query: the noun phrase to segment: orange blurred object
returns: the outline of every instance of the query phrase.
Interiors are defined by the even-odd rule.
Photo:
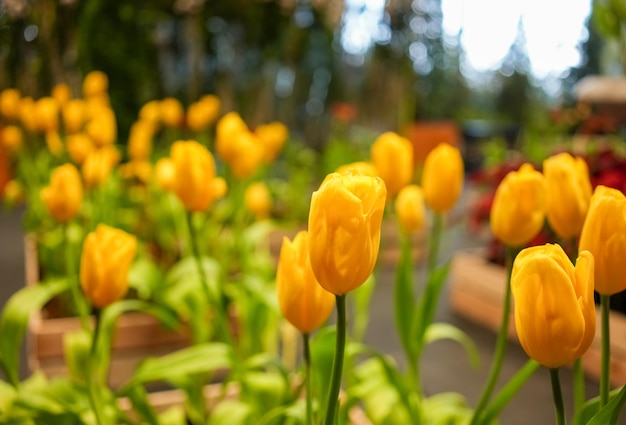
[[[426,157],[431,150],[441,143],[446,143],[456,147],[460,148],[461,136],[460,130],[457,124],[451,121],[421,121],[408,124],[400,133],[400,134],[410,140],[413,145],[413,156],[415,165],[423,165]]]
[[[0,199],[4,195],[4,191],[7,184],[11,179],[11,172],[9,159],[7,154],[4,149],[0,148]]]

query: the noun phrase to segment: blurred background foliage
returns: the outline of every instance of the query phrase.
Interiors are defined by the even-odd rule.
[[[343,50],[340,42],[345,6],[344,1],[322,0],[157,0],[143,3],[132,0],[4,0],[0,14],[0,88],[16,87],[25,95],[36,97],[47,95],[55,83],[66,82],[79,97],[81,80],[90,70],[101,70],[109,75],[111,103],[118,116],[121,141],[142,105],[152,99],[175,96],[186,105],[208,92],[220,96],[224,111],[237,110],[251,126],[279,119],[314,147],[323,145],[343,115],[337,115],[335,105],[347,105],[357,112],[348,119],[376,131],[399,130],[416,121],[452,120],[471,134],[477,122],[498,123],[498,128],[528,128],[546,126],[546,111],[556,103],[568,104],[570,88],[583,76],[601,73],[605,46],[622,46],[613,52],[613,58],[625,50],[626,11],[622,0],[595,0],[588,26],[588,39],[581,44],[582,63],[563,78],[563,97],[552,99],[530,78],[522,28],[500,68],[486,77],[488,84],[469,85],[461,65],[462,44],[443,34],[441,0],[387,0],[383,22],[390,35],[383,44],[375,42],[365,55],[355,56]],[[615,62],[626,68],[623,56]]]

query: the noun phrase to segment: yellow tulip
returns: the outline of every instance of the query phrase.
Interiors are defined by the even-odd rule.
[[[624,263],[626,259],[626,196],[619,190],[600,185],[596,187],[591,199],[589,210],[581,232],[579,250],[588,250],[593,254],[595,261],[595,290],[604,295],[611,295],[626,289],[626,268]]]
[[[401,189],[396,198],[395,203],[395,209],[402,229],[408,234],[414,233],[424,228],[426,221],[426,214],[422,189],[416,185],[408,185]]]
[[[140,120],[148,122],[152,124],[156,127],[160,122],[160,112],[159,101],[153,100],[144,104],[141,108],[139,112],[139,116]]]
[[[52,172],[49,186],[42,189],[40,194],[43,201],[51,215],[59,222],[67,222],[74,218],[82,206],[83,192],[81,177],[77,169],[74,165],[68,163],[54,169]]]
[[[378,171],[379,175],[384,181],[386,185],[389,197],[395,196],[401,188],[410,183],[414,173],[413,158],[413,146],[409,140],[393,132],[387,132],[380,135],[374,142],[371,149],[371,158],[374,165]]]
[[[309,237],[307,231],[299,231],[291,242],[287,237],[283,238],[277,269],[276,282],[278,299],[282,314],[294,327],[304,334],[310,334],[327,320],[333,309],[335,302],[335,297],[319,285],[312,270],[309,255]]]
[[[216,177],[212,182],[211,184],[214,195],[214,199],[220,199],[224,197],[228,191],[228,187],[227,183],[225,179],[221,177]]]
[[[215,178],[215,164],[213,156],[206,147],[195,141],[178,141],[173,143],[171,150],[171,157],[173,161],[175,169],[175,178],[174,191],[182,202],[188,211],[204,211],[210,206],[214,199],[213,187],[211,183]]]
[[[328,291],[336,295],[342,295],[362,285],[372,272],[378,256],[381,225],[387,193],[384,181],[380,178],[360,175],[343,175],[336,173],[330,173],[319,188],[312,196],[308,223],[310,260],[315,275],[320,284]]]
[[[45,134],[45,139],[47,147],[50,153],[55,156],[59,156],[64,150],[64,146],[60,137],[59,133],[56,131],[47,131]]]
[[[159,104],[159,111],[161,122],[167,127],[173,128],[177,128],[183,125],[185,116],[185,112],[183,107],[179,100],[175,98],[170,97],[162,100]]]
[[[108,76],[104,72],[100,71],[90,71],[85,77],[83,81],[83,96],[86,98],[95,97],[104,94],[108,93]]]
[[[18,152],[21,148],[23,144],[23,135],[21,129],[18,127],[13,125],[9,125],[3,128],[0,128],[0,145],[5,148],[7,152]]]
[[[166,157],[158,160],[156,164],[156,181],[159,187],[166,191],[173,191],[175,187],[176,174],[176,170],[175,165],[172,159],[168,157]]]
[[[336,172],[340,174],[355,174],[367,175],[373,177],[378,176],[378,171],[374,165],[370,162],[360,161],[342,165],[337,168]]]
[[[90,138],[84,133],[78,133],[67,136],[67,149],[71,159],[75,164],[82,165],[91,152],[93,152],[95,149],[94,145]]]
[[[19,106],[19,118],[24,127],[28,132],[33,133],[39,130],[37,113],[36,108],[35,102],[32,97],[25,97],[20,99]]]
[[[212,95],[208,95],[203,97],[200,101],[190,104],[187,110],[187,114],[186,119],[188,128],[196,132],[204,130],[214,123],[218,116],[220,107],[220,99]]]
[[[270,193],[266,185],[262,182],[256,182],[249,185],[246,189],[244,196],[244,204],[247,210],[253,214],[257,220],[262,220],[268,218],[270,213],[272,202]]]
[[[95,307],[103,308],[124,297],[128,289],[128,273],[137,251],[137,242],[136,237],[118,229],[100,223],[94,231],[89,233],[84,241],[80,266],[80,280],[82,289],[86,296]]]
[[[84,100],[80,99],[72,99],[63,106],[61,112],[65,129],[67,133],[71,134],[79,132],[85,122],[87,113],[87,106]]]
[[[277,156],[283,147],[288,137],[288,129],[283,123],[277,122],[261,125],[256,128],[254,132],[263,148],[263,160],[267,163],[272,162]]]
[[[89,154],[82,165],[82,173],[85,184],[89,187],[101,186],[109,177],[113,169],[120,159],[120,155],[116,148],[112,145],[111,145],[95,150]]]
[[[425,201],[427,206],[432,210],[438,213],[444,213],[452,209],[460,196],[463,188],[464,174],[464,164],[459,149],[446,143],[440,143],[434,149],[430,151],[425,160],[423,170],[421,182]]]
[[[132,160],[120,166],[120,172],[123,178],[130,179],[135,178],[139,181],[143,183],[147,183],[149,181],[152,174],[152,162],[145,160]]]
[[[531,241],[541,230],[544,224],[546,199],[546,185],[545,178],[529,164],[523,164],[518,171],[509,172],[497,187],[490,214],[490,224],[492,232],[500,241],[509,246],[520,247]]]
[[[51,95],[57,102],[57,104],[61,107],[68,103],[72,97],[72,93],[70,88],[68,84],[64,83],[59,83],[54,86],[52,90]]]
[[[96,146],[101,147],[114,144],[117,136],[117,124],[114,111],[108,107],[102,107],[97,115],[92,118],[86,125],[85,131],[89,136]]]
[[[221,158],[226,162],[230,164],[234,159],[237,153],[233,140],[241,133],[245,133],[249,131],[247,124],[243,120],[237,112],[229,112],[220,119],[217,124],[216,129],[215,149],[217,154]]]
[[[0,94],[0,115],[5,118],[9,120],[14,120],[20,117],[20,103],[21,97],[20,92],[16,89],[4,89]]]
[[[234,175],[239,179],[244,179],[252,176],[259,168],[263,160],[263,150],[256,137],[252,132],[246,131],[234,136],[231,141],[234,154],[231,160],[228,162],[232,169]]]
[[[568,153],[561,153],[546,159],[543,163],[543,172],[546,179],[547,189],[546,215],[550,226],[561,239],[572,239],[580,234],[589,206],[592,190],[588,167],[584,159],[574,157]]]
[[[24,202],[26,193],[24,188],[20,182],[15,179],[10,179],[6,184],[4,188],[4,193],[0,192],[3,196],[4,200],[8,202],[11,205],[16,205],[20,204]]]
[[[59,117],[60,109],[56,100],[51,97],[43,97],[35,102],[35,110],[34,110],[36,117],[37,129],[42,132],[57,132],[59,125]]]
[[[149,160],[152,150],[152,144],[154,132],[154,125],[147,121],[139,120],[132,125],[130,131],[128,143],[128,151],[129,157],[133,160]]]
[[[515,303],[515,324],[520,343],[529,356],[546,367],[555,368],[567,365],[584,354],[592,342],[595,334],[595,324],[596,316],[593,292],[594,288],[594,256],[588,251],[581,251],[575,267],[559,245],[548,244],[524,249],[519,253],[514,262],[511,279],[511,288]]]

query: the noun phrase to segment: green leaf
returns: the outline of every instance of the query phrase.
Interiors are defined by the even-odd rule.
[[[626,401],[626,384],[618,390],[612,392],[608,404],[599,410],[587,423],[587,425],[617,425],[620,413]]]
[[[237,400],[224,400],[215,407],[212,412],[207,425],[221,425],[225,424],[234,425],[248,425],[254,409],[247,403]]]
[[[399,337],[406,354],[410,361],[415,361],[415,353],[412,349],[415,345],[413,341],[413,336],[411,330],[413,323],[413,316],[415,309],[415,297],[413,285],[413,270],[411,258],[411,248],[410,239],[403,234],[401,240],[401,257],[396,270],[395,288],[395,305],[394,309],[396,325]]]
[[[136,290],[139,298],[144,300],[152,298],[162,285],[164,280],[164,274],[154,261],[146,257],[142,257],[133,262],[128,275],[128,283],[130,287]]]
[[[158,419],[156,423],[160,425],[186,425],[187,423],[186,415],[185,410],[182,406],[173,406],[158,415]]]
[[[247,401],[256,407],[255,411],[260,412],[266,412],[280,406],[285,400],[287,395],[288,387],[283,377],[278,374],[265,371],[247,371],[242,378],[242,389],[246,390],[242,393],[242,399]]]
[[[427,327],[432,323],[435,316],[440,296],[447,277],[450,266],[450,260],[447,263],[434,269],[429,275],[422,295],[417,307],[414,311],[413,324],[412,328],[413,340],[417,345],[417,353],[419,354],[423,348],[424,344],[424,337]]]
[[[423,400],[423,409],[425,422],[432,425],[464,425],[468,423],[472,413],[465,398],[462,394],[451,392],[440,393]]]
[[[16,389],[14,387],[3,381],[0,381],[0,413],[5,413],[9,410],[13,403],[13,401],[17,395]]]
[[[193,374],[208,373],[231,368],[234,362],[232,349],[226,344],[213,342],[191,346],[157,358],[148,358],[141,363],[130,380],[121,387],[119,393],[123,395],[127,393],[129,389],[136,385],[159,381],[167,381],[171,382]]]
[[[52,298],[68,288],[68,279],[59,279],[22,288],[12,295],[5,305],[0,320],[0,366],[3,370],[8,380],[12,385],[17,386],[19,382],[20,358],[20,351],[30,316],[35,310],[39,310]]]
[[[353,296],[350,297],[354,302],[355,309],[353,317],[353,324],[351,334],[351,339],[355,341],[362,341],[366,332],[370,316],[370,305],[373,294],[376,287],[376,280],[373,273],[358,289],[353,292]]]
[[[322,400],[322,404],[326,403],[326,395],[330,386],[331,371],[332,369],[336,343],[336,325],[330,325],[320,329],[312,336],[310,345],[314,391],[314,395]]]
[[[476,345],[469,335],[460,329],[448,323],[433,323],[427,327],[424,337],[425,344],[428,344],[438,340],[446,339],[450,339],[459,343],[465,350],[468,355],[471,365],[475,368],[479,368],[480,358]]]

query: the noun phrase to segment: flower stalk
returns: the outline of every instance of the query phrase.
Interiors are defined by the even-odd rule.
[[[600,386],[599,390],[600,394],[600,407],[603,407],[607,405],[609,398],[610,382],[609,384],[610,350],[610,322],[609,318],[610,314],[610,295],[600,294],[601,322],[601,365]]]
[[[336,338],[336,347],[330,384],[328,395],[324,425],[333,425],[337,416],[338,402],[343,370],[343,364],[347,331],[346,326],[346,294],[342,295],[336,295],[337,315],[337,320],[336,327],[337,331]]]
[[[563,400],[560,382],[559,375],[559,368],[549,368],[550,373],[552,388],[554,403],[555,411],[555,415],[556,425],[566,425],[564,410]]]

